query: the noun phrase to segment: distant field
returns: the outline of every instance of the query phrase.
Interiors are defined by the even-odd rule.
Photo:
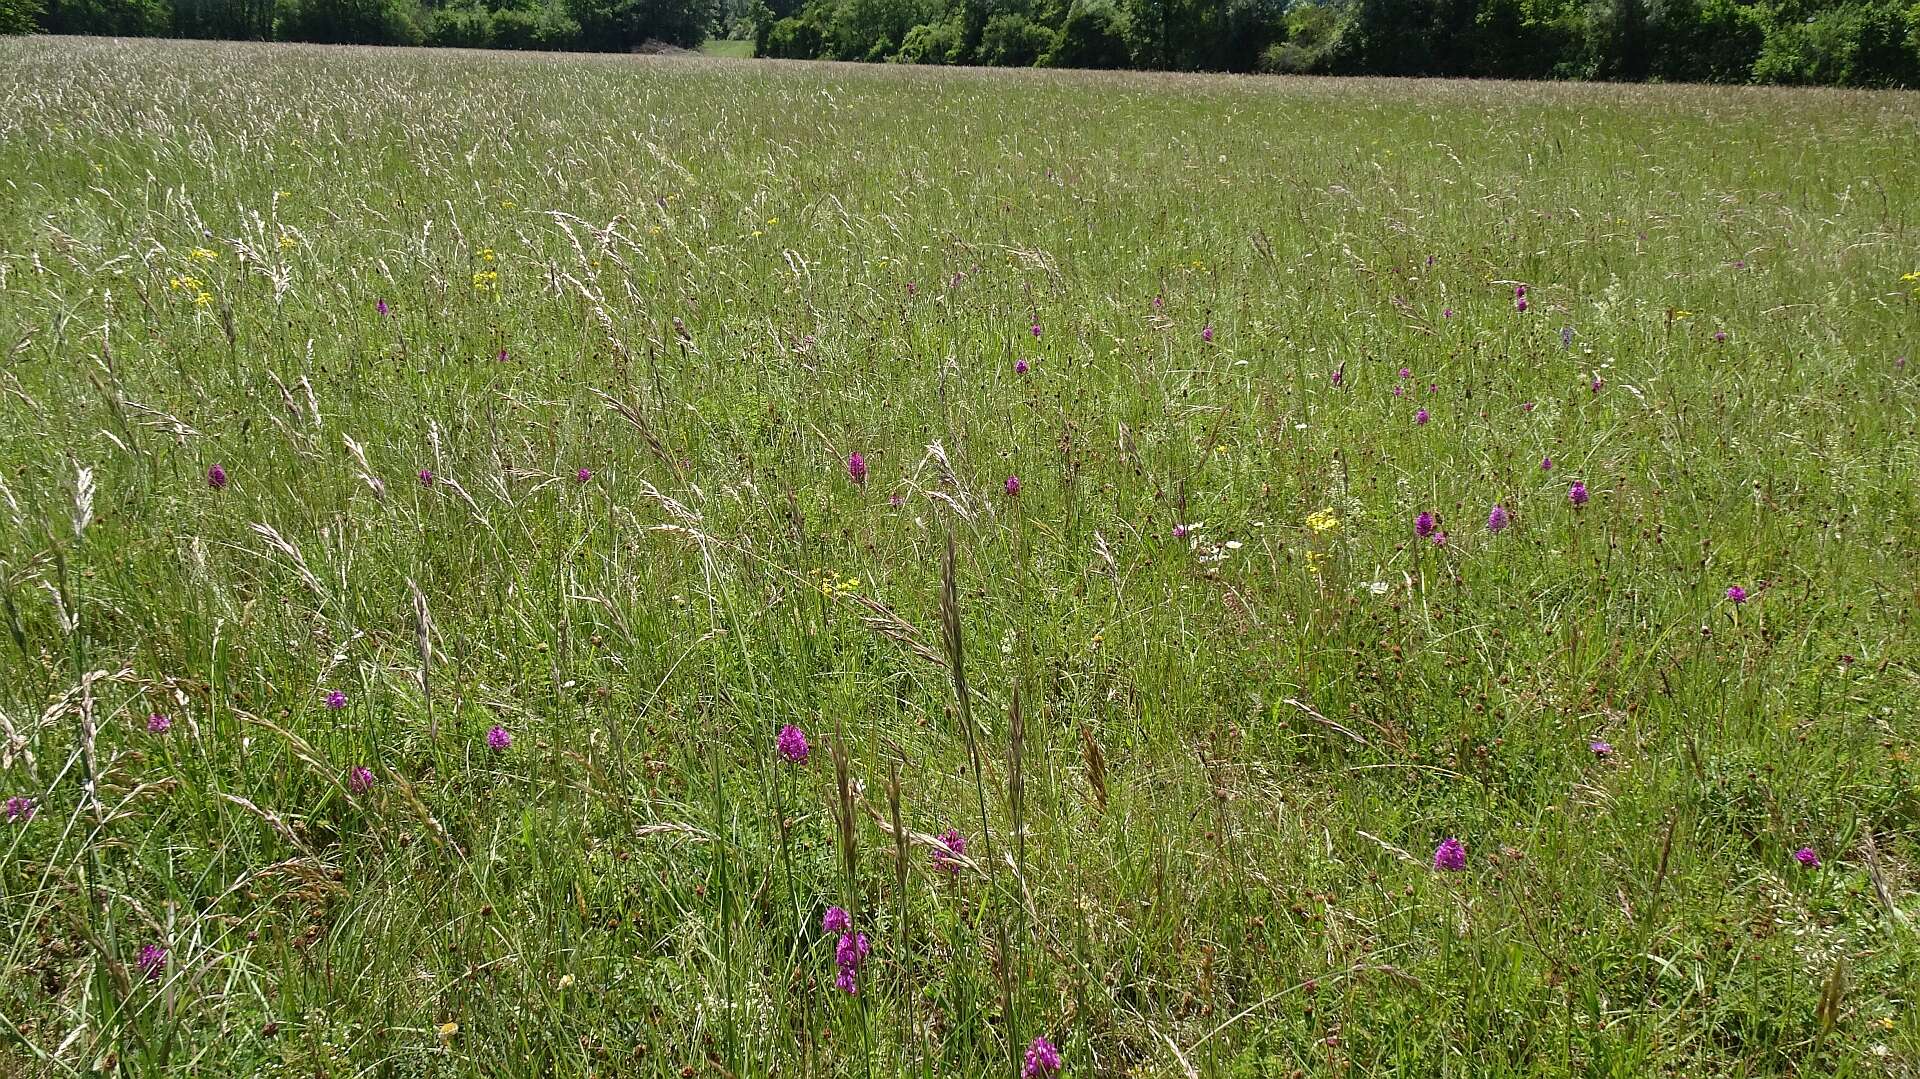
[[[699,51],[704,54],[712,56],[734,58],[752,58],[754,54],[754,42],[750,40],[710,39],[701,45]]]
[[[1920,606],[1919,97],[1900,94],[1006,72],[39,38],[0,42],[0,1075],[1017,1075],[1122,1076],[1902,1076],[1920,1069],[1916,609]]]

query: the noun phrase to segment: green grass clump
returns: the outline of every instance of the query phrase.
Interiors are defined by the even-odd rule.
[[[0,829],[0,1072],[37,1075],[1012,1075],[1036,1036],[1060,1045],[1068,1075],[1904,1075],[1920,1065],[1915,629],[1920,577],[1916,245],[1913,95],[1027,73],[33,39],[0,42],[0,798],[25,799]],[[871,942],[854,997],[834,990],[833,905]],[[787,724],[812,743],[804,764],[774,751]],[[1465,843],[1463,871],[1431,867],[1445,837]]]

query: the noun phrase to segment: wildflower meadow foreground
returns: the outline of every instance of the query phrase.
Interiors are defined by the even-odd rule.
[[[1106,75],[38,38],[0,43],[0,1076],[1908,1076],[1920,1068],[1920,761],[1915,760],[1920,549],[1920,96],[1890,93]]]

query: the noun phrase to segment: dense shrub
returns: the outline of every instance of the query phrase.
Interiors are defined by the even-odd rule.
[[[458,8],[444,8],[433,13],[427,21],[424,33],[425,44],[447,47],[486,48],[493,44],[493,15],[486,9],[462,7]]]
[[[1744,82],[1750,80],[1766,34],[1769,9],[1737,0],[1654,0],[1647,13],[1651,39],[1649,76],[1669,82]]]
[[[909,30],[894,58],[896,62],[912,64],[951,64],[959,62],[964,54],[964,41],[962,29],[957,22],[949,20],[936,23],[918,25]]]
[[[938,0],[832,0],[824,19],[825,54],[828,58],[851,60],[885,60],[897,54],[910,30],[917,25],[937,20],[941,13]],[[811,11],[819,5],[809,5]]]
[[[172,12],[166,0],[48,0],[40,21],[42,28],[53,34],[95,34],[117,36],[157,36],[169,32],[172,22]]]
[[[610,51],[624,51],[648,42],[659,42],[689,48],[704,42],[715,14],[712,0],[566,0],[568,15],[578,24],[581,42],[587,48]]]
[[[1030,21],[1025,15],[1002,13],[990,17],[983,30],[979,52],[981,62],[994,66],[1031,66],[1051,50],[1055,42],[1055,33],[1044,25]]]
[[[1052,50],[1042,58],[1041,64],[1053,67],[1104,69],[1124,68],[1130,64],[1131,56],[1127,41],[1128,26],[1125,14],[1105,0],[1075,1],[1069,9]]]
[[[507,8],[495,11],[492,16],[492,46],[504,49],[557,51],[577,47],[580,31],[579,25],[562,11],[548,7],[534,10]]]
[[[395,0],[292,0],[283,8],[278,28],[279,37],[289,40],[341,44],[416,44],[422,40],[421,30],[411,21],[410,13]]]
[[[818,21],[802,15],[786,17],[777,21],[757,46],[757,54],[773,58],[796,59],[811,59],[823,54],[824,35]]]
[[[0,34],[22,34],[34,32],[43,13],[43,8],[39,0],[0,0]]]

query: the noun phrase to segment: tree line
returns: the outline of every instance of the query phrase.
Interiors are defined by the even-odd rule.
[[[1920,0],[0,0],[0,31],[621,52],[655,43],[691,48],[712,35],[753,38],[758,56],[906,63],[1200,71],[1920,87]]]
[[[918,63],[1283,73],[1920,87],[1920,3],[1911,0],[916,0],[757,0],[757,51],[764,56]]]
[[[717,29],[727,31],[725,10],[712,0],[0,0],[0,32],[294,41],[339,44],[416,45],[561,51],[623,51],[655,44],[693,48]]]

